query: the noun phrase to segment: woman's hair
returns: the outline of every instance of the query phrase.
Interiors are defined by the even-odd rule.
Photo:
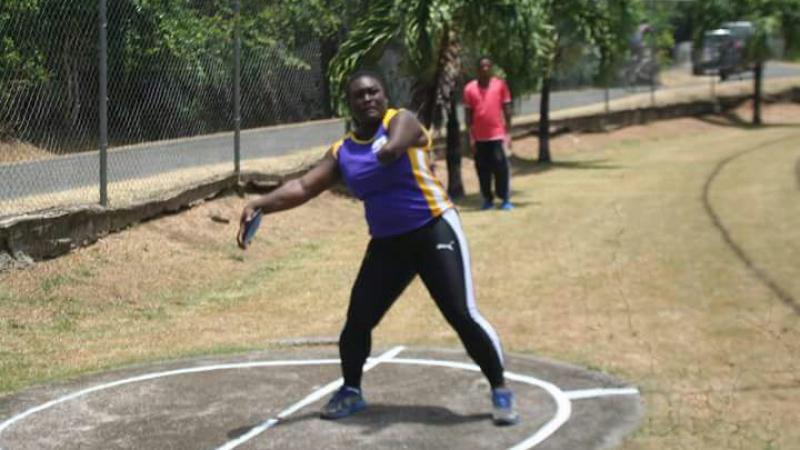
[[[372,78],[378,82],[387,98],[388,100],[389,94],[387,89],[387,85],[382,75],[378,72],[373,70],[367,69],[359,69],[348,76],[345,86],[345,93],[346,99],[349,95],[350,87],[355,80],[364,77]]]

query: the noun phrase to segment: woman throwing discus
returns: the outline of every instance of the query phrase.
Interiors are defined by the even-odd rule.
[[[350,76],[346,85],[346,96],[354,123],[354,131],[332,145],[321,160],[307,173],[248,203],[242,213],[238,241],[243,249],[247,245],[243,240],[247,221],[259,210],[265,215],[299,206],[343,179],[352,193],[364,203],[369,232],[371,236],[359,273],[352,289],[346,322],[338,340],[344,383],[321,410],[321,418],[338,419],[355,413],[367,407],[361,389],[363,366],[370,353],[372,330],[415,276],[419,275],[442,314],[457,333],[469,355],[478,365],[490,383],[494,424],[511,425],[518,421],[512,393],[505,385],[502,347],[495,331],[477,310],[473,293],[469,253],[459,217],[443,186],[431,169],[432,145],[431,136],[411,112],[389,108],[384,84],[376,73],[359,71]]]

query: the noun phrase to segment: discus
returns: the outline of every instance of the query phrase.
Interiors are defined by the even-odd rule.
[[[248,247],[252,241],[261,223],[261,220],[263,215],[261,209],[256,209],[250,219],[245,222],[244,227],[244,231],[242,241],[244,245],[244,249]]]

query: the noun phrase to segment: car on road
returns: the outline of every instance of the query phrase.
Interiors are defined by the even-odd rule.
[[[725,22],[720,28],[708,31],[704,34],[701,47],[693,55],[693,75],[717,74],[724,80],[735,74],[751,70],[753,65],[747,56],[747,47],[754,31],[752,23],[745,21]]]

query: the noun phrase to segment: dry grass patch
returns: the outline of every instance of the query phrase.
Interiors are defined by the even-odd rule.
[[[461,213],[471,248],[479,306],[511,351],[531,353],[600,369],[628,380],[642,389],[647,414],[640,429],[622,445],[626,449],[791,449],[800,439],[796,423],[800,386],[800,320],[731,249],[711,219],[704,203],[704,188],[720,162],[730,159],[708,188],[708,203],[749,259],[796,299],[800,297],[800,231],[800,206],[795,166],[800,158],[800,105],[770,105],[765,111],[767,122],[782,125],[751,130],[725,118],[678,119],[601,134],[565,135],[553,141],[554,165],[537,166],[535,138],[516,141],[512,184],[517,210],[478,212],[477,184],[470,159],[464,159],[463,175],[469,195],[461,203]],[[368,239],[360,203],[328,192],[301,208],[269,217],[251,250],[240,252],[234,244],[237,217],[245,200],[231,196],[139,225],[63,257],[0,276],[0,390],[10,392],[35,383],[133,362],[269,347],[286,338],[338,336],[351,286]],[[384,319],[375,336],[376,345],[403,344],[458,347],[458,341],[417,281]],[[228,224],[211,221],[211,215],[230,218]]]
[[[12,140],[8,141],[0,140],[0,163],[11,163],[23,161],[46,159],[55,157],[53,154],[28,143]]]

